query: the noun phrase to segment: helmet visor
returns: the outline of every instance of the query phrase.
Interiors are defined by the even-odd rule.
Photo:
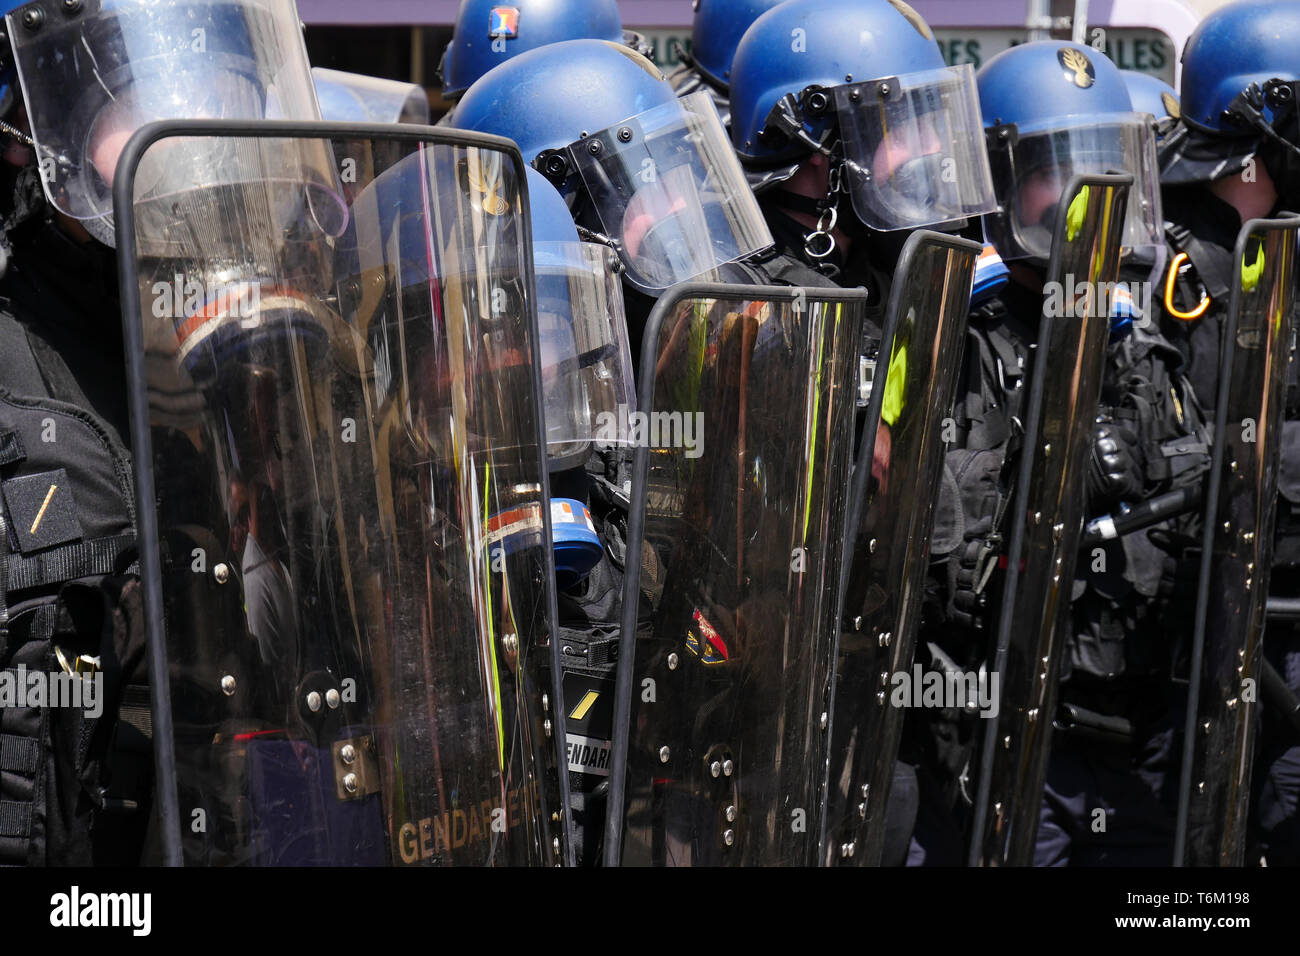
[[[1071,177],[1087,173],[1130,172],[1135,178],[1129,193],[1123,245],[1130,248],[1156,245],[1161,240],[1161,215],[1154,133],[1146,114],[1129,114],[1122,117],[1106,117],[1094,125],[1081,125],[1026,132],[1004,138],[996,135],[991,149],[994,178],[1002,209],[998,216],[989,219],[990,236],[1002,257],[1048,259],[1057,206]]]
[[[581,242],[536,243],[534,253],[548,457],[553,463],[580,464],[593,441],[606,445],[627,443],[628,412],[634,407],[629,343],[620,282],[609,265],[613,254],[603,245]]]
[[[603,232],[616,241],[630,281],[641,289],[655,293],[772,245],[772,238],[707,92],[699,92],[638,115],[568,146],[570,160],[581,176]]]
[[[429,104],[422,88],[415,84],[352,73],[313,67],[311,72],[323,119],[327,121],[429,124]]]
[[[859,219],[867,226],[882,231],[919,228],[987,214],[996,208],[973,70],[968,64],[835,87],[833,94],[854,209]]]
[[[56,0],[40,0],[8,15],[7,24],[47,196],[58,210],[80,220],[104,218],[112,214],[111,183],[122,148],[135,130],[152,120],[196,118],[231,119],[320,119],[293,0],[223,0],[205,3],[192,0],[88,0],[72,15]]]

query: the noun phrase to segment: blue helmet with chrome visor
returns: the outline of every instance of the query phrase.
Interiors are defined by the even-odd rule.
[[[1052,40],[1027,43],[1002,52],[983,65],[977,75],[980,103],[987,128],[987,143],[1000,210],[986,217],[986,232],[1004,259],[1026,258],[1047,261],[1057,205],[1070,177],[1082,173],[1130,172],[1135,178],[1129,193],[1124,242],[1127,247],[1150,247],[1159,243],[1161,217],[1155,154],[1155,137],[1150,121],[1133,109],[1128,90],[1118,68],[1107,57],[1082,44]]]
[[[467,91],[451,120],[453,127],[497,134],[517,141],[524,156],[562,192],[578,225],[617,250],[630,284],[651,295],[769,246],[772,239],[706,92],[679,99],[655,65],[625,46],[598,40],[574,40],[547,46],[516,57],[490,71]]]
[[[761,15],[742,37],[731,68],[731,142],[749,171],[772,171],[764,179],[764,187],[790,175],[811,153],[819,152],[844,165],[857,219],[879,231],[917,228],[954,222],[991,211],[994,205],[972,68],[967,65],[947,68],[929,26],[902,0],[789,0]]]

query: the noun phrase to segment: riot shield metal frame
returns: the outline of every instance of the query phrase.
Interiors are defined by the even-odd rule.
[[[1064,635],[1058,632],[1069,622],[1071,586],[1084,519],[1082,495],[1078,501],[1079,520],[1067,528],[1059,515],[1033,514],[1035,532],[1051,531],[1051,551],[1057,555],[1055,606],[1038,608],[1039,622],[1015,622],[1022,564],[1027,563],[1030,533],[1029,497],[1035,468],[1054,450],[1042,435],[1047,389],[1064,383],[1047,383],[1046,368],[1057,322],[1088,322],[1078,348],[1096,367],[1084,393],[1076,391],[1079,407],[1087,410],[1089,427],[1099,401],[1109,315],[1102,315],[1095,285],[1084,300],[1085,315],[1054,315],[1045,307],[1030,368],[1030,393],[1024,421],[1024,439],[1017,464],[1011,505],[1013,512],[991,675],[997,675],[1001,683],[998,717],[988,719],[980,744],[980,763],[968,858],[969,865],[994,864],[1028,865],[1032,857],[1050,743]],[[1074,275],[1063,274],[1066,246],[1076,225],[1070,220],[1076,202],[1096,189],[1110,199],[1098,226],[1113,237],[1113,268],[1096,279],[1096,284],[1113,284],[1118,277],[1119,250],[1132,174],[1082,174],[1071,179],[1058,205],[1046,282],[1072,295],[1075,287],[1065,288]],[[1015,774],[1002,800],[993,808],[999,821],[995,834],[987,832],[996,763],[1012,760]],[[1034,653],[1018,663],[1017,674],[1009,675],[1013,625],[1032,625],[1036,636]],[[1012,698],[1014,677],[1040,689],[1040,705],[1020,707]],[[1086,445],[1076,433],[1074,446],[1055,450],[1068,456],[1064,468],[1082,468]],[[1090,275],[1098,266],[1095,238],[1089,245]],[[1076,384],[1082,380],[1082,369],[1075,368]]]
[[[147,150],[161,140],[180,136],[333,140],[342,138],[486,148],[501,153],[515,168],[522,182],[524,166],[517,144],[502,137],[427,126],[274,121],[168,120],[149,123],[136,131],[125,146],[117,164],[113,193],[118,269],[128,387],[128,412],[135,469],[140,575],[143,594],[150,683],[156,789],[161,830],[162,863],[167,866],[183,866],[178,780],[173,742],[174,724],[169,683],[158,676],[170,674],[164,620],[163,565],[154,468],[154,452],[148,403],[141,299],[133,267],[136,245],[134,202],[135,174]],[[563,701],[556,590],[546,586],[551,700]],[[534,348],[531,354],[533,401],[537,410],[537,448],[544,450],[540,477],[542,502],[550,501],[549,481],[543,458],[546,444],[540,349]],[[529,327],[533,342],[539,341],[531,231],[526,227],[522,234],[523,273],[528,293]],[[564,707],[557,706],[548,710],[557,774],[567,767]],[[565,864],[574,863],[569,813],[561,812],[560,835],[553,835],[554,848]],[[542,541],[552,541],[550,508],[541,507]],[[543,547],[545,572],[550,582],[556,577],[552,548]],[[520,190],[521,213],[525,227],[530,223],[527,190]],[[568,793],[561,781],[557,781],[557,793]]]
[[[630,725],[643,547],[646,519],[646,487],[650,470],[648,442],[638,442],[634,448],[632,478],[632,501],[629,515],[623,604],[613,720],[614,734],[610,765],[610,786],[605,827],[603,861],[606,866],[619,866],[622,862],[630,741]],[[644,329],[639,363],[638,404],[643,411],[653,409],[658,345],[664,325],[682,302],[692,299],[751,300],[797,303],[811,298],[834,303],[864,305],[867,301],[866,289],[803,289],[798,287],[750,286],[689,282],[675,286],[657,301]]]
[[[1263,638],[1270,577],[1286,372],[1295,315],[1296,258],[1300,216],[1285,212],[1275,219],[1253,219],[1243,225],[1235,241],[1229,307],[1221,339],[1236,346],[1222,351],[1215,408],[1214,443],[1206,493],[1179,782],[1173,865],[1242,865],[1259,695],[1262,691]],[[1262,328],[1246,329],[1245,335],[1264,333],[1264,343],[1247,346],[1241,342],[1248,246],[1259,237],[1257,265],[1261,265],[1271,234],[1280,234],[1275,251],[1281,260]],[[1244,348],[1257,349],[1263,365],[1261,391],[1244,394],[1233,378],[1234,360]],[[1238,621],[1243,631],[1232,655],[1226,646],[1207,656],[1207,634],[1211,621]],[[1254,489],[1254,514],[1241,516],[1234,507],[1233,483],[1248,479],[1251,471],[1259,472],[1259,486]],[[1264,452],[1253,468],[1238,468],[1237,455],[1224,468],[1230,446],[1248,442]],[[1251,418],[1251,440],[1231,441],[1227,429],[1245,428]],[[1197,841],[1194,831],[1211,828],[1208,841]],[[1238,527],[1239,517],[1254,518],[1248,529]],[[1193,800],[1206,801],[1195,809],[1200,820],[1193,822]],[[1229,425],[1229,405],[1235,409]]]
[[[910,304],[907,279],[921,258],[934,249],[945,252],[949,261],[965,262],[953,269],[966,277],[959,308],[944,322],[933,341],[922,339],[911,351],[932,356],[927,365],[929,397],[918,431],[935,445],[921,458],[929,468],[925,475],[913,475],[902,523],[907,538],[878,553],[874,537],[864,549],[859,546],[873,531],[862,524],[870,501],[874,454],[888,386],[887,375],[876,375],[858,443],[844,538],[840,586],[841,611],[836,617],[842,629],[832,666],[829,740],[831,748],[825,784],[819,857],[823,864],[850,863],[860,866],[879,865],[884,839],[884,820],[902,728],[902,714],[885,705],[887,683],[876,684],[873,678],[911,667],[924,587],[904,587],[903,600],[880,606],[877,610],[894,613],[866,621],[867,609],[848,606],[850,578],[869,578],[872,566],[889,560],[888,550],[903,548],[912,574],[924,575],[928,567],[930,535],[944,458],[940,422],[952,406],[961,362],[975,262],[983,246],[976,242],[921,229],[908,237],[895,270],[881,339],[877,369],[891,366],[898,332]],[[844,802],[837,801],[831,796],[840,744],[848,757],[848,741],[837,739],[836,733],[854,732],[856,748],[864,748],[872,763],[866,781],[852,780]],[[861,658],[854,662],[857,695],[845,703],[840,685],[848,676],[843,671],[845,634],[862,641]],[[842,704],[858,708],[854,725],[846,729]],[[838,846],[832,820],[850,826],[857,834],[843,833]]]

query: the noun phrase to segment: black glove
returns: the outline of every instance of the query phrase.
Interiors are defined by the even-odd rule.
[[[1137,501],[1143,494],[1142,470],[1136,434],[1126,426],[1100,418],[1094,425],[1093,438],[1086,479],[1086,489],[1089,505],[1089,513],[1093,515],[1110,509],[1121,501]]]

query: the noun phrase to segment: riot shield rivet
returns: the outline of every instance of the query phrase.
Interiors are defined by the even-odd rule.
[[[1197,784],[1198,793],[1203,794],[1205,791],[1205,783],[1202,781]]]
[[[877,543],[876,539],[870,539],[869,544],[869,553],[875,553]]]
[[[881,647],[889,647],[892,639],[892,632],[885,632],[880,635],[879,642]]]
[[[734,771],[734,765],[732,759],[727,759],[723,761],[722,769],[724,776],[731,777]]]
[[[1030,724],[1036,722],[1039,713],[1038,708],[1031,708],[1027,713],[1027,719]]]
[[[737,809],[734,805],[730,805],[725,808],[725,819],[729,822],[734,822],[737,814]]]
[[[862,784],[861,791],[861,795],[864,799],[868,798],[870,790],[870,783]]]
[[[889,682],[889,671],[880,671],[880,682],[882,687],[888,686]],[[882,641],[880,646],[884,646],[884,642]]]
[[[310,711],[315,712],[320,710],[322,703],[321,695],[316,691],[312,691],[307,695],[306,702]]]
[[[726,846],[733,846],[735,838],[734,830],[728,829],[723,832],[723,841]]]
[[[543,692],[542,699],[542,707],[544,711],[549,711],[549,698],[547,694]]]
[[[666,746],[662,746],[659,751],[659,758],[662,763],[667,763],[670,758],[670,749]]]
[[[1043,456],[1049,456],[1052,448],[1051,442],[1044,444],[1043,451]]]
[[[1245,653],[1246,653],[1244,648],[1239,648],[1238,653],[1239,659],[1244,661],[1245,657]]]
[[[226,696],[233,696],[236,689],[236,679],[231,675],[224,675],[221,680],[221,689]]]
[[[349,793],[356,793],[359,788],[359,781],[358,776],[354,773],[347,773],[343,779],[343,785],[345,790]]]
[[[996,802],[994,805],[994,811],[995,815],[1001,816],[1003,808],[1003,804],[1000,802]]]
[[[879,96],[886,97],[890,95],[891,89],[888,83],[881,83],[878,88]]]
[[[877,693],[878,704],[884,704],[886,694],[882,691]]]
[[[1234,697],[1226,701],[1226,705],[1229,710],[1236,710],[1238,703],[1238,699]]]
[[[1003,738],[1003,747],[1008,750],[1011,749],[1012,742],[1012,738],[1009,734]]]
[[[1041,523],[1042,519],[1042,512],[1035,512],[1033,516],[1033,523],[1037,524]]]
[[[859,803],[858,807],[858,811],[860,818],[865,819],[867,815],[867,805],[866,801],[864,801]]]
[[[861,616],[857,616],[852,620],[853,627],[855,631],[861,631],[863,623],[863,619]]]
[[[345,744],[340,750],[340,757],[344,764],[350,765],[355,761],[356,753],[354,746],[350,744]]]
[[[819,723],[820,729],[824,731],[828,726],[828,712],[822,712],[820,716]]]
[[[1223,529],[1225,533],[1230,532],[1231,527],[1230,522],[1225,521],[1223,525]]]
[[[1209,735],[1211,732],[1211,722],[1207,720],[1202,725],[1202,730],[1204,734]]]
[[[588,149],[589,153],[594,156],[599,155],[602,150],[602,143],[598,140],[594,140],[589,144]]]
[[[1238,464],[1236,460],[1230,461],[1230,471],[1236,472],[1238,468]]]
[[[33,32],[37,30],[42,26],[44,19],[44,13],[39,7],[30,7],[22,12],[22,22],[24,27]]]
[[[325,699],[327,706],[331,709],[336,709],[340,706],[341,698],[338,690],[334,688],[329,688],[325,695]]]
[[[543,723],[543,729],[546,736],[548,737],[552,736],[552,725],[550,720],[546,719]]]
[[[83,0],[63,0],[62,4],[63,12],[70,16],[80,12],[83,6]]]
[[[219,563],[214,566],[213,571],[215,580],[220,584],[226,584],[229,578],[229,568],[227,564],[223,563]]]
[[[630,141],[633,137],[633,131],[628,127],[621,127],[618,132],[618,137],[621,142],[626,143]]]
[[[722,766],[720,761],[715,760],[710,763],[709,769],[711,776],[717,778],[721,775]]]
[[[678,655],[674,652],[669,654],[667,660],[667,665],[670,670],[674,670],[677,668],[679,661]]]

